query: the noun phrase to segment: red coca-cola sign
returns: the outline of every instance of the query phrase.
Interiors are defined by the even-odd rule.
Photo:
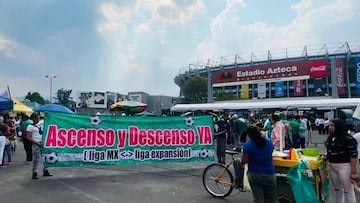
[[[327,65],[326,61],[322,61],[318,60],[320,61],[314,61],[311,66],[310,69],[310,76],[313,77],[319,78],[320,77],[324,77],[328,72],[328,67],[327,69],[328,63]]]

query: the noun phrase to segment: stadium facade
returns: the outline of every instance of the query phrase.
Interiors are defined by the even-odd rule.
[[[347,98],[360,97],[360,41],[355,41],[351,42],[300,47],[298,51],[294,48],[290,48],[283,51],[268,51],[263,54],[256,55],[252,52],[250,60],[246,61],[243,57],[236,55],[230,64],[229,59],[223,58],[216,60],[209,59],[206,63],[190,64],[188,68],[174,78],[174,82],[180,87],[180,97],[184,96],[183,89],[186,82],[190,77],[197,74],[208,79],[208,102],[213,102],[215,93],[220,92],[232,93],[239,99],[261,99],[282,98],[305,97],[318,97]]]

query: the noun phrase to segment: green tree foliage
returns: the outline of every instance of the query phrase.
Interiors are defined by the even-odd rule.
[[[236,95],[230,92],[220,91],[215,93],[216,101],[234,100],[238,99],[237,98]]]
[[[57,89],[56,98],[57,102],[55,103],[72,108],[75,102],[71,100],[72,98],[71,96],[72,90],[69,90],[62,88],[58,90]]]
[[[184,87],[184,93],[185,101],[189,103],[205,103],[207,100],[207,79],[198,75],[195,75],[187,80]]]
[[[45,99],[37,92],[28,92],[26,96],[25,95],[25,99],[29,100],[30,102],[34,102],[38,103],[42,105],[46,103]]]

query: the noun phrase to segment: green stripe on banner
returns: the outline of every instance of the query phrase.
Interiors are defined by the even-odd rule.
[[[112,165],[135,164],[166,162],[214,161],[214,134],[212,116],[180,117],[135,117],[113,116],[94,116],[74,114],[47,113],[45,117],[44,130],[44,134],[42,138],[42,150],[45,167],[79,166],[90,165]]]

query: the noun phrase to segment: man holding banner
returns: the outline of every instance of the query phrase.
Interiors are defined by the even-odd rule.
[[[32,151],[33,157],[32,161],[33,161],[32,175],[32,179],[38,179],[37,169],[38,165],[42,160],[41,152],[40,149],[41,145],[42,133],[38,126],[37,125],[40,119],[39,120],[39,116],[37,113],[33,113],[30,117],[30,118],[33,122],[33,123],[27,126],[26,133],[26,137],[32,144]],[[52,176],[46,168],[44,166],[43,171],[43,176]]]

